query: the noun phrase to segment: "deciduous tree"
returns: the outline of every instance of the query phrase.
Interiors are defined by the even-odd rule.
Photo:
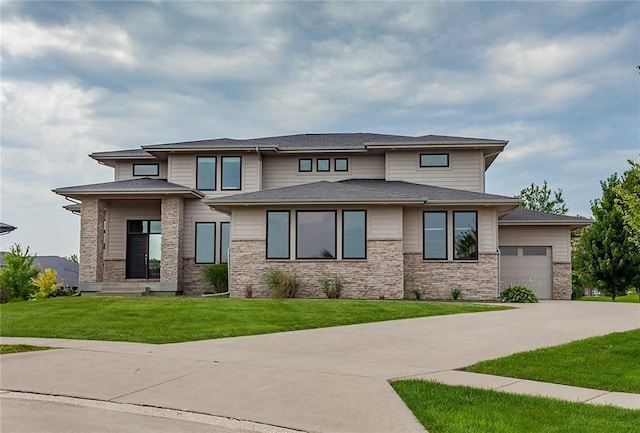
[[[560,188],[553,192],[549,187],[546,179],[541,187],[533,183],[528,187],[525,188],[515,197],[523,199],[523,207],[530,210],[554,213],[559,214],[566,214],[568,210],[562,195],[562,191]]]
[[[31,280],[38,275],[39,269],[33,266],[35,255],[31,255],[28,246],[24,252],[19,244],[14,244],[8,253],[4,253],[3,257],[4,263],[4,267],[0,269],[0,282],[3,292],[7,291],[8,298],[15,298],[28,299],[35,290]]]

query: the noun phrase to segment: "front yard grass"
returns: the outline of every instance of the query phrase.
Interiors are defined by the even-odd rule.
[[[25,352],[32,351],[38,351],[51,349],[50,347],[38,346],[24,345],[20,344],[16,345],[4,344],[0,344],[0,355],[8,354]]]
[[[18,337],[38,337],[122,341],[160,344],[270,333],[362,323],[441,315],[499,310],[506,307],[466,303],[434,302],[288,299],[169,298],[118,298],[63,297],[35,301],[0,304],[0,335]]]
[[[539,432],[552,433],[636,433],[640,432],[639,411],[561,401],[547,398],[517,395],[459,386],[449,386],[426,381],[414,380],[400,380],[392,383],[393,387],[422,424],[431,433],[482,433],[486,432],[499,433]]]
[[[630,294],[616,297],[616,302],[631,303],[639,303],[639,295],[636,293],[632,293]],[[578,301],[605,302],[612,302],[612,298],[605,296],[584,296],[577,299]]]
[[[466,369],[467,371],[570,385],[603,390],[636,393],[640,393],[640,329],[621,332],[575,341],[567,344],[520,353],[497,359],[478,363]]]

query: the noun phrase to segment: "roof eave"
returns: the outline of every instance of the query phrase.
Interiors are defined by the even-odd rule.
[[[334,198],[330,199],[275,199],[236,201],[222,201],[214,199],[207,200],[203,200],[203,203],[211,207],[218,206],[228,207],[235,206],[271,206],[292,205],[290,204],[301,205],[330,204],[373,204],[377,205],[400,204],[424,204],[426,200],[422,199],[394,198],[382,199],[371,199],[343,198],[339,199]]]
[[[440,149],[449,148],[467,148],[471,146],[478,148],[484,148],[505,147],[508,142],[506,141],[484,142],[472,141],[466,141],[462,142],[415,142],[411,143],[403,142],[365,142],[364,144],[366,148],[393,149],[402,149],[427,148],[431,147]]]
[[[593,224],[595,222],[591,220],[585,221],[558,221],[560,220],[552,221],[530,220],[515,220],[505,221],[499,220],[498,222],[499,226],[568,226],[572,228],[572,229],[577,228],[585,227]]]
[[[156,145],[151,145],[149,146],[141,146],[146,151],[152,153],[175,153],[179,152],[188,153],[208,151],[250,152],[252,152],[258,149],[261,151],[270,150],[278,151],[278,146],[272,145],[260,146],[262,145],[254,146],[218,146],[212,145],[190,146],[178,146]]]
[[[84,197],[105,196],[105,198],[111,198],[115,196],[138,197],[143,197],[163,195],[176,195],[186,197],[203,198],[205,195],[196,190],[184,190],[162,189],[143,189],[133,190],[109,189],[89,191],[72,191],[64,189],[54,189],[53,192],[62,196],[80,200]]]

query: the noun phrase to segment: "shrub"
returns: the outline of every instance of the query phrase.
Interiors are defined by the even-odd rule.
[[[225,263],[221,263],[217,264],[211,265],[205,267],[202,271],[202,275],[205,280],[213,289],[213,293],[222,293],[228,291],[228,265]]]
[[[271,297],[276,298],[296,298],[300,287],[301,283],[297,276],[291,272],[286,272],[279,269],[271,269],[266,273],[265,280],[266,284]]]
[[[411,289],[410,295],[416,300],[421,300],[422,298],[422,292],[417,289],[413,289],[412,291]]]
[[[324,278],[320,280],[320,284],[322,285],[322,289],[326,296],[330,299],[336,299],[340,298],[344,283],[342,279],[338,277],[333,278]]]
[[[54,296],[63,285],[63,284],[57,282],[57,272],[51,268],[47,268],[36,276],[38,277],[31,279],[32,284],[38,289],[35,293],[31,295],[31,299],[42,299]]]
[[[4,267],[0,269],[0,284],[3,288],[3,297],[9,297],[27,300],[35,290],[31,280],[39,274],[39,269],[33,265],[35,255],[31,255],[28,246],[24,252],[19,244],[15,244],[10,248],[10,252],[4,253],[3,257],[4,263]]]
[[[462,290],[459,288],[455,288],[451,290],[451,295],[453,300],[455,300],[462,299],[461,294],[462,296]]]
[[[519,285],[513,285],[515,286],[510,286],[505,289],[500,293],[499,297],[503,302],[518,303],[537,303],[538,299],[536,295],[532,290],[525,286]]]

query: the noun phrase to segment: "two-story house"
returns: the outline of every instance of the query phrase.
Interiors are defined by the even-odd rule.
[[[153,294],[200,294],[206,289],[200,273],[207,264],[229,261],[230,295],[241,298],[250,287],[254,296],[267,296],[264,276],[272,267],[295,272],[303,282],[301,296],[323,297],[319,279],[339,277],[344,281],[343,297],[401,299],[417,291],[425,298],[448,299],[452,289],[461,289],[465,299],[496,299],[501,288],[516,283],[529,285],[543,299],[571,299],[570,230],[590,224],[588,219],[519,210],[520,199],[485,193],[485,172],[508,144],[501,140],[435,136],[410,137],[364,133],[308,134],[240,140],[222,139],[151,145],[132,150],[93,153],[92,158],[115,169],[114,182],[54,189],[56,193],[79,202],[66,208],[81,214],[80,291],[84,294],[133,290]]]

